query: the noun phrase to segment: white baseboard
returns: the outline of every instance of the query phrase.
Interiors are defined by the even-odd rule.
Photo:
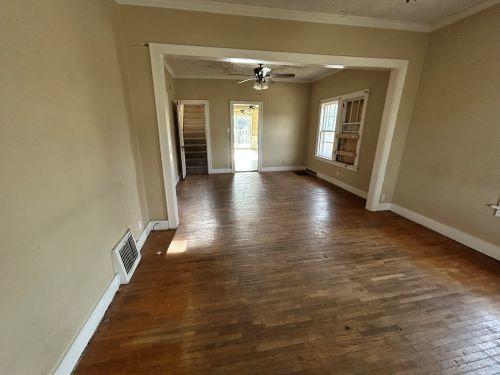
[[[115,275],[113,279],[108,286],[86,321],[80,331],[71,344],[54,371],[54,375],[67,375],[71,374],[79,359],[100,323],[103,317],[120,285],[120,280],[118,275]]]
[[[168,220],[159,220],[155,221],[150,221],[148,225],[149,227],[150,225],[150,231],[157,230],[166,230],[170,229]]]
[[[55,375],[62,375],[71,374],[80,357],[97,328],[112,300],[120,284],[120,279],[117,273],[111,282],[108,286],[105,291],[78,334],[57,366],[54,372]],[[165,230],[170,229],[168,220],[156,220],[148,223],[136,242],[136,247],[140,253],[149,233],[153,230]]]
[[[232,173],[232,169],[230,168],[224,168],[220,169],[211,169],[211,173],[214,174],[231,173]]]
[[[136,246],[139,252],[141,252],[141,250],[146,240],[150,233],[153,229],[158,230],[166,230],[170,229],[168,220],[160,220],[158,221],[151,221],[147,224],[145,228],[139,237],[136,241]]]
[[[391,206],[391,211],[410,220],[415,222],[443,235],[495,259],[500,260],[500,247],[473,236],[469,234],[427,217],[393,203]]]
[[[150,224],[148,224],[143,231],[139,237],[136,241],[136,246],[138,251],[141,252],[141,250],[151,230]]]
[[[391,210],[393,204],[385,202],[381,202],[377,204],[376,211],[387,211]]]
[[[303,166],[279,166],[275,167],[261,167],[261,171],[263,172],[267,172],[286,171],[290,171],[303,170],[306,168]]]
[[[319,178],[331,183],[358,196],[365,199],[367,198],[367,192],[352,186],[344,182],[334,178],[321,173],[317,172],[316,176]]]

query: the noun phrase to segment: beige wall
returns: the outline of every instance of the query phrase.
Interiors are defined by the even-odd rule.
[[[380,126],[390,73],[382,70],[345,70],[326,77],[312,84],[311,88],[307,150],[307,167],[311,169],[342,181],[363,191],[368,192],[372,167],[375,154]],[[368,89],[370,89],[359,158],[359,167],[357,171],[353,171],[318,160],[314,157],[316,149],[319,111],[321,100]]]
[[[389,160],[386,178],[383,190],[389,200],[391,199],[411,113],[420,73],[428,41],[428,34],[415,32],[323,24],[238,16],[155,8],[150,7],[120,6],[120,13],[122,22],[131,79],[136,121],[141,146],[149,210],[155,209],[150,215],[165,214],[166,210],[163,195],[154,103],[149,57],[145,48],[139,46],[149,42],[181,44],[278,51],[386,58],[396,58],[409,60],[408,72]],[[218,160],[216,166],[227,166],[227,160]]]
[[[135,125],[137,133],[139,145],[141,166],[144,179],[146,202],[149,215],[147,220],[158,220],[167,218],[165,197],[159,145],[158,130],[156,120],[156,115],[149,51],[147,47],[134,45],[132,46],[125,45],[126,62],[130,91],[132,114],[133,121]]]
[[[110,252],[129,226],[138,235],[137,220],[148,218],[139,166],[135,130],[130,126],[125,75],[121,75],[123,59],[116,6],[113,1],[92,0],[70,1],[26,1],[9,0],[0,2],[0,177],[0,205],[2,212],[0,219],[0,259],[0,354],[1,372],[7,374],[49,374],[78,332],[113,277]]]
[[[398,179],[394,200],[397,204],[500,246],[500,219],[493,216],[493,211],[486,205],[497,202],[500,196],[500,4],[494,7],[451,25],[432,34],[428,53]]]
[[[210,104],[210,120],[212,159],[212,167],[216,169],[231,168],[230,132],[230,100],[238,100],[259,101],[263,102],[262,147],[262,167],[283,166],[297,166],[304,165],[305,141],[307,134],[307,121],[309,88],[307,84],[289,83],[274,83],[267,91],[259,92],[253,89],[251,83],[243,84],[237,84],[235,80],[216,79],[212,80],[202,79],[175,79],[177,99],[208,99]]]

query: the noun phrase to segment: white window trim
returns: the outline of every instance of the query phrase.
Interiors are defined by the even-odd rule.
[[[337,166],[351,171],[355,172],[359,169],[357,168],[359,167],[351,165],[336,161],[337,160],[332,160],[319,156],[315,156],[315,160],[316,159],[322,162]]]
[[[354,172],[358,172],[358,165],[361,145],[363,137],[363,129],[364,127],[367,109],[369,93],[369,89],[362,90],[334,97],[320,100],[318,124],[317,126],[316,147],[314,153],[314,157],[319,161],[340,167]],[[334,160],[333,153],[331,159],[320,156],[317,155],[320,138],[319,135],[322,118],[321,114],[322,110],[322,105],[331,102],[338,101],[339,105],[340,115],[337,115],[335,131],[336,134],[339,127],[344,116],[344,109],[343,102],[347,100],[356,98],[359,97],[364,97],[364,108],[360,124],[359,137],[356,150],[356,157],[353,165],[344,163]],[[335,136],[334,151],[337,148],[338,138]]]
[[[314,153],[315,157],[321,159],[319,160],[334,161],[331,159],[325,158],[323,157],[318,155],[318,152],[320,140],[320,129],[323,118],[323,113],[322,106],[329,103],[338,102],[338,103],[335,128],[336,130],[339,122],[339,118],[338,114],[341,109],[341,102],[340,97],[332,97],[334,98],[329,98],[321,100],[320,103],[319,110],[318,127],[317,125],[316,147]],[[334,148],[335,146],[335,138],[334,140]]]

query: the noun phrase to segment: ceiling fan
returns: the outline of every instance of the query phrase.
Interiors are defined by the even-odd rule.
[[[255,81],[253,88],[259,91],[268,89],[268,83],[272,83],[272,78],[292,78],[296,75],[292,73],[285,73],[271,74],[271,68],[263,66],[263,64],[259,64],[259,66],[253,69],[253,74],[247,75],[251,77],[249,78],[238,82],[238,84],[243,83],[249,81]],[[236,75],[241,75],[240,73]]]

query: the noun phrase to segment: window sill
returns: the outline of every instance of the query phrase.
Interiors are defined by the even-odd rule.
[[[341,168],[349,170],[355,172],[357,172],[358,168],[357,166],[354,166],[343,163],[325,158],[319,156],[315,156],[315,160],[316,159],[323,162],[337,166]]]

